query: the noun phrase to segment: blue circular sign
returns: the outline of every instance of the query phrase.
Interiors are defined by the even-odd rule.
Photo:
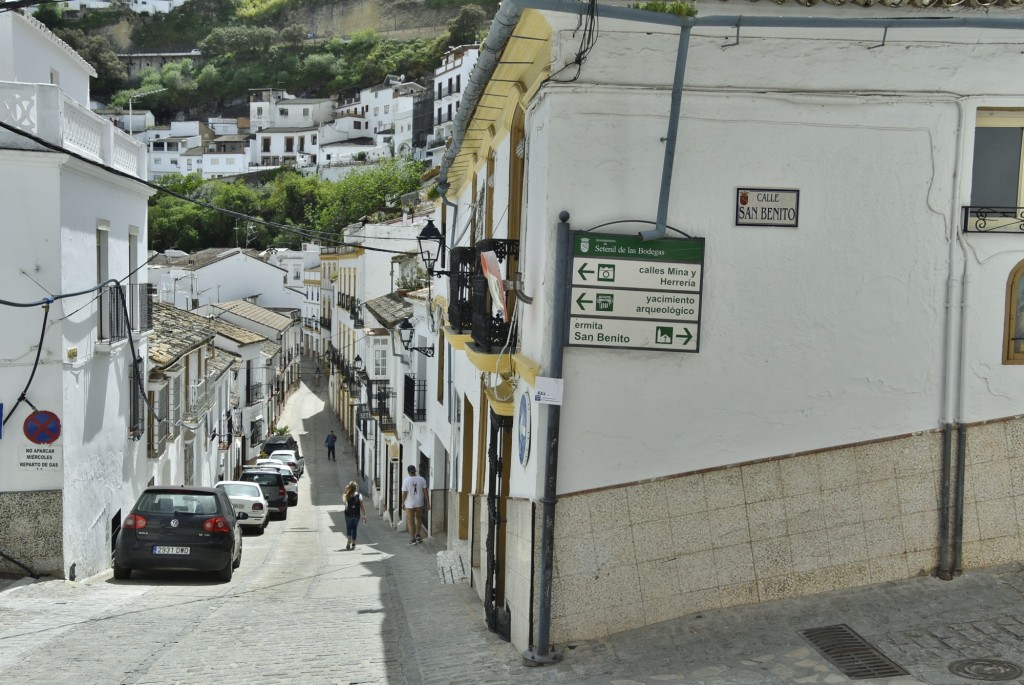
[[[530,406],[529,393],[525,392],[521,397],[518,410],[519,415],[518,422],[518,439],[519,461],[524,468],[529,459],[531,430],[531,411]]]
[[[24,433],[29,440],[36,444],[49,444],[55,442],[61,435],[61,423],[57,415],[49,411],[35,411],[26,418],[24,425]]]

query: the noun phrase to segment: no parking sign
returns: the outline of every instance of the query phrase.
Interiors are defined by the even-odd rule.
[[[36,444],[50,444],[56,441],[61,435],[61,423],[57,415],[49,411],[35,411],[24,421],[24,435],[32,442]]]

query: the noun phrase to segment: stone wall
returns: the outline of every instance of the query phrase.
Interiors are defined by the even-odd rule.
[[[939,503],[941,472],[941,432],[931,432],[891,440],[783,458],[561,497],[557,505],[551,631],[554,643],[598,637],[703,610],[811,594],[933,573],[939,563]],[[1024,535],[1024,420],[1017,420],[969,427],[965,487],[963,569],[1020,560]]]
[[[63,577],[63,509],[62,490],[44,491],[0,492],[0,551],[26,565],[36,573]],[[0,556],[0,572],[25,573],[23,569]]]

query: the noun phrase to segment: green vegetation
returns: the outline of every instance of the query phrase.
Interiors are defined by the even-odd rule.
[[[630,5],[631,8],[676,15],[682,17],[693,17],[697,15],[697,9],[692,3],[686,2],[667,2],[653,1],[634,4]]]
[[[151,199],[149,213],[150,247],[158,251],[174,248],[192,252],[203,248],[242,245],[263,249],[270,246],[296,248],[304,241],[319,237],[324,240],[334,240],[343,237],[345,228],[365,216],[380,221],[398,216],[401,210],[388,205],[386,200],[419,189],[423,164],[411,161],[392,159],[360,171],[353,172],[336,182],[320,181],[316,176],[303,176],[292,170],[283,170],[271,175],[266,183],[256,186],[240,181],[228,182],[216,180],[204,182],[198,174],[166,176],[158,183],[168,190],[210,206],[203,206],[168,193],[159,193]],[[254,223],[250,226],[213,207],[229,210],[277,224],[295,227],[295,231]]]

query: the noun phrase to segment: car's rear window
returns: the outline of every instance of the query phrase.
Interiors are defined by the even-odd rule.
[[[136,508],[139,513],[172,513],[176,514],[187,513],[204,515],[205,514],[216,514],[218,510],[217,496],[211,493],[177,492],[146,492],[141,495]]]
[[[281,476],[277,474],[261,473],[243,473],[241,477],[242,479],[263,485],[277,485],[280,481]]]
[[[261,495],[261,491],[258,485],[245,483],[225,483],[217,486],[230,496],[231,495],[256,497]]]

